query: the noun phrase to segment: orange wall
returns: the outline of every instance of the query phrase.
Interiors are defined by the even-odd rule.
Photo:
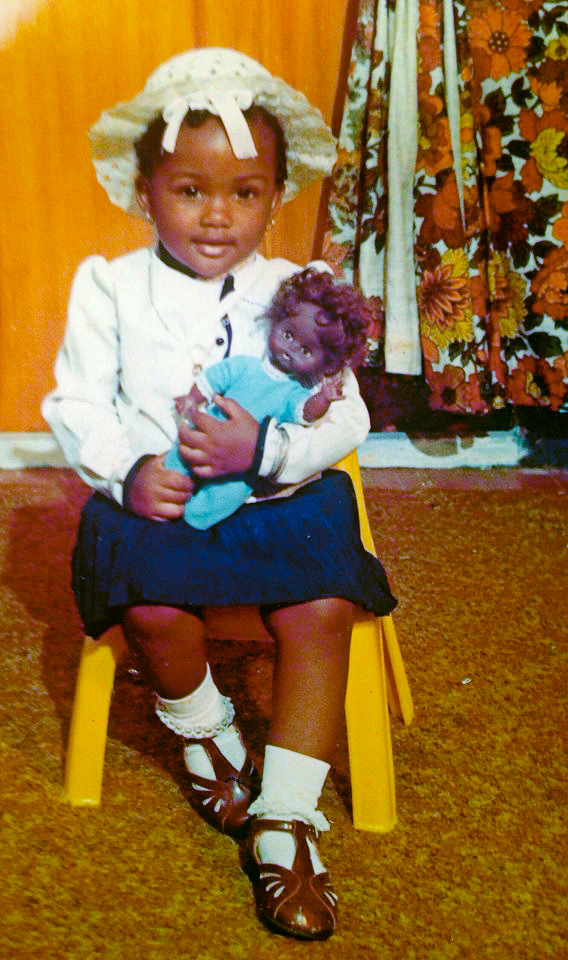
[[[235,47],[256,58],[301,90],[331,121],[347,0],[246,0],[169,0],[162,4],[146,0],[0,0],[0,188],[2,192],[0,228],[0,431],[46,430],[40,411],[41,398],[51,386],[53,361],[62,336],[69,285],[77,264],[92,252],[113,256],[151,240],[146,226],[113,207],[96,181],[90,162],[86,131],[103,109],[138,92],[150,71],[171,55],[194,46],[217,45]],[[315,188],[285,207],[269,241],[271,252],[303,263],[310,257],[320,188]]]

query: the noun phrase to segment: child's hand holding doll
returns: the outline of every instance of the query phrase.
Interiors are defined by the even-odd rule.
[[[194,428],[182,421],[179,428],[179,453],[181,458],[190,464],[196,476],[207,479],[231,474],[242,474],[250,470],[253,463],[259,432],[259,423],[236,400],[216,394],[213,398],[214,402],[225,415],[227,419],[221,420],[195,407],[191,412]]]
[[[193,492],[193,479],[189,476],[164,467],[163,456],[150,456],[142,463],[129,485],[129,506],[132,511],[147,518],[161,521],[174,520],[183,516],[185,504]]]
[[[224,413],[227,419],[221,420],[210,415],[200,408],[208,401],[194,384],[190,392],[174,399],[176,411],[180,419],[178,437],[180,458],[186,462],[198,477],[211,478],[233,473],[245,473],[252,465],[258,437],[259,424],[242,406],[235,401],[217,394],[212,398],[217,407]]]

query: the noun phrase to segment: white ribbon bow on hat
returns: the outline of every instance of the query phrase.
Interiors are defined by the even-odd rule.
[[[166,125],[162,140],[162,148],[169,153],[174,153],[181,125],[189,109],[198,110],[206,110],[219,117],[225,129],[236,159],[249,159],[257,156],[257,151],[248,125],[242,111],[250,108],[253,102],[252,91],[244,90],[235,94],[218,92],[206,93],[194,93],[176,98],[162,110],[162,115]]]

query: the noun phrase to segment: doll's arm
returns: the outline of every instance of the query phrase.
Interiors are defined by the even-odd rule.
[[[334,376],[325,379],[319,391],[308,398],[303,409],[303,418],[308,423],[312,423],[316,420],[324,416],[333,401],[342,399],[343,395],[343,374],[340,372]]]

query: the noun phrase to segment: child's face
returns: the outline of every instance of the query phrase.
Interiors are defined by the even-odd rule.
[[[321,308],[311,303],[300,303],[295,313],[281,320],[272,323],[268,339],[268,348],[271,361],[279,369],[292,375],[308,377],[322,377],[326,371],[326,360],[315,319],[321,312]]]
[[[253,118],[249,124],[258,153],[256,158],[240,160],[235,157],[222,124],[216,117],[210,117],[197,129],[182,124],[174,153],[165,155],[150,179],[141,181],[138,186],[141,203],[151,215],[162,243],[174,257],[205,279],[211,279],[224,274],[255,251],[261,241],[269,222],[280,206],[282,190],[275,182],[276,160],[276,146],[273,131],[259,118]]]

